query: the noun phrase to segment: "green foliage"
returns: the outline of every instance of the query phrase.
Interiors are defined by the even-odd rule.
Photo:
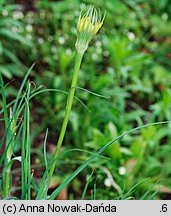
[[[171,191],[170,177],[171,173],[170,165],[171,159],[170,125],[158,125],[144,128],[129,134],[110,145],[105,145],[125,132],[148,123],[171,120],[171,81],[171,47],[171,19],[170,15],[171,8],[169,0],[159,1],[131,0],[117,1],[119,0],[93,1],[88,0],[84,3],[92,3],[106,11],[106,17],[103,28],[91,43],[89,48],[84,57],[82,67],[79,73],[78,86],[82,88],[77,88],[69,124],[62,149],[56,164],[57,168],[57,176],[54,181],[49,199],[54,199],[66,186],[68,190],[68,199],[153,199],[169,199]],[[25,173],[22,177],[22,199],[29,199],[29,196],[40,198],[40,187],[47,174],[57,139],[61,129],[68,92],[73,71],[74,57],[74,46],[76,39],[76,21],[79,15],[80,0],[51,1],[43,0],[38,0],[33,7],[24,12],[24,5],[7,4],[1,1],[0,6],[0,71],[3,76],[4,85],[1,84],[1,97],[0,102],[2,119],[6,119],[2,126],[6,131],[1,140],[1,144],[7,143],[7,148],[1,160],[1,164],[15,173],[15,165],[20,158],[21,144],[28,143],[27,148],[22,146],[22,155],[29,160],[28,153],[32,155],[32,163],[26,170],[30,168],[35,170],[35,174]],[[38,61],[30,78],[33,82],[29,88],[28,76],[15,99],[11,99],[18,91],[18,82],[10,83],[6,86],[12,77],[24,76],[26,66],[31,65],[33,61]],[[14,192],[16,185],[12,185],[10,176],[9,181],[8,194],[11,189],[11,196],[15,196]],[[2,164],[9,154],[10,164]],[[14,19],[17,11],[23,17]],[[22,168],[24,174],[25,161],[21,160]],[[99,156],[102,148],[104,150],[103,157]],[[18,121],[23,115],[23,122]],[[11,152],[15,153],[16,157],[11,156]],[[29,194],[30,189],[35,191]],[[105,96],[100,98],[98,94]],[[14,136],[16,130],[18,136]]]
[[[32,45],[31,44],[31,43],[26,40],[25,39],[21,34],[19,30],[20,29],[22,28],[22,24],[20,20],[23,16],[22,12],[16,10],[18,9],[17,5],[7,4],[6,5],[4,1],[0,1],[0,70],[3,75],[10,79],[11,79],[13,75],[18,76],[22,76],[24,71],[26,67],[24,65],[20,60],[17,55],[16,49],[22,44],[23,48],[27,48]]]

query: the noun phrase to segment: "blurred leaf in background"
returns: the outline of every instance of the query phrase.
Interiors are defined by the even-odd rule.
[[[12,4],[8,4],[4,1],[1,0],[0,3],[0,70],[3,75],[9,79],[11,79],[14,75],[16,76],[20,76],[24,75],[24,72],[26,69],[25,65],[22,62],[18,57],[17,48],[22,45],[24,49],[28,49],[31,45],[32,43],[27,40],[22,36],[21,31],[23,27],[21,20],[24,16],[22,12],[22,8],[18,5]]]

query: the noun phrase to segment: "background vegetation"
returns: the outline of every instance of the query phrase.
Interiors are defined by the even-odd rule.
[[[168,0],[157,1],[133,0],[107,0],[87,1],[83,3],[90,3],[106,12],[106,19],[103,27],[93,41],[85,55],[79,77],[78,86],[110,98],[99,97],[77,88],[76,95],[87,107],[81,105],[79,101],[75,100],[67,132],[62,150],[65,154],[57,162],[57,171],[48,191],[52,191],[81,164],[90,157],[90,152],[95,152],[108,142],[124,132],[138,126],[159,121],[171,120],[171,6]],[[29,67],[36,61],[35,66],[29,77],[32,90],[40,86],[44,89],[57,89],[68,91],[73,70],[76,35],[76,26],[80,9],[80,0],[49,1],[45,0],[26,1],[0,0],[0,71],[3,76],[4,81],[7,85],[5,89],[8,103],[16,97],[19,87]],[[136,199],[171,199],[171,124],[144,128],[137,132],[129,134],[106,149],[102,157],[97,157],[95,161],[85,169],[58,195],[57,199],[127,199],[132,197]],[[53,154],[63,119],[67,96],[58,92],[50,91],[36,96],[30,103],[31,121],[31,161],[35,181],[39,182],[44,170],[43,145],[47,127],[49,131],[47,139],[47,159],[50,160]],[[20,197],[21,168],[19,163],[15,162],[12,169],[13,177],[11,195]],[[14,152],[15,156],[19,156],[21,151],[20,137],[15,141]],[[4,122],[0,121],[0,133],[1,139],[5,132]],[[0,98],[0,107],[3,108],[3,102]],[[33,191],[31,195],[33,199],[35,195]],[[3,144],[0,153],[3,154]],[[80,153],[79,149],[85,150]]]

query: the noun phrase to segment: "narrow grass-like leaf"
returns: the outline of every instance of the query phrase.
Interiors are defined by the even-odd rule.
[[[83,170],[86,167],[99,155],[105,151],[111,144],[127,135],[128,134],[132,133],[136,131],[146,127],[158,125],[162,124],[166,124],[171,123],[171,121],[165,121],[163,122],[159,122],[148,124],[134,128],[122,134],[109,142],[105,145],[98,151],[93,155],[86,161],[77,169],[66,179],[61,184],[54,192],[50,195],[49,200],[53,200],[59,193],[62,190]]]
[[[87,181],[84,189],[83,192],[81,199],[82,200],[86,199],[85,198],[86,193],[90,182],[91,180],[91,178],[93,174],[93,172],[92,172],[89,177]]]
[[[7,165],[6,169],[8,170],[9,169],[10,170],[14,162],[17,161],[21,162],[21,156],[16,157],[12,158],[8,164]]]
[[[14,134],[12,135],[6,146],[2,156],[0,159],[0,165],[2,165],[2,163],[4,160],[8,149],[15,135],[15,134],[20,126],[21,124],[21,119],[16,127]]]
[[[18,104],[19,99],[22,93],[22,91],[24,87],[28,77],[36,63],[33,63],[32,65],[25,76],[23,80],[17,95],[13,108],[13,116],[15,112]]]
[[[65,150],[61,152],[60,151],[59,158],[59,159],[64,155],[71,152],[75,151],[82,152],[94,155],[95,154],[97,153],[94,153],[90,151],[82,149],[76,148],[72,148],[74,149]],[[100,155],[96,154],[98,155],[96,156],[104,159],[111,160],[110,158],[102,155]]]
[[[11,196],[9,197],[2,199],[4,200],[20,200],[16,197]]]
[[[48,134],[48,128],[46,131],[44,142],[44,155],[45,167],[47,168],[48,165],[47,160],[46,147],[47,138]]]
[[[26,100],[27,119],[26,128],[26,172],[27,184],[26,199],[29,200],[30,200],[31,192],[31,187],[30,183],[31,179],[31,167],[30,162],[31,164],[30,155],[31,142],[30,139],[30,118],[29,101],[30,89],[30,85],[29,83],[29,87]]]
[[[151,178],[146,178],[136,184],[132,187],[131,188],[127,193],[122,196],[122,199],[126,199],[131,196],[135,189],[141,184],[149,180]]]
[[[95,154],[97,153],[93,153],[86,150],[78,149],[72,149],[70,150],[66,150],[65,152],[61,152],[57,158],[52,161],[51,162],[47,167],[41,180],[41,186],[39,190],[39,194],[38,192],[36,199],[38,200],[45,199],[46,196],[47,198],[47,194],[46,194],[48,189],[47,186],[47,182],[48,180],[46,179],[49,171],[51,167],[54,164],[52,163],[56,163],[56,162],[59,158],[63,156],[63,154],[73,151],[79,151],[89,153],[94,155]],[[97,157],[101,157],[105,159],[109,159],[107,157],[99,155],[96,155]]]
[[[30,99],[39,94],[46,92],[50,92],[50,91],[54,92],[58,92],[68,95],[68,92],[62,90],[56,89],[43,89],[45,90],[41,90],[32,94],[30,98]],[[75,98],[83,107],[87,109],[88,112],[91,112],[89,109],[78,97],[74,96],[74,100]]]
[[[21,179],[22,195],[22,200],[24,200],[26,195],[26,188],[27,184],[26,173],[25,174],[26,168],[26,144],[25,146],[26,140],[26,135],[27,119],[27,110],[25,106],[24,114],[23,125],[22,138],[22,142],[21,153],[22,157],[21,166],[22,171],[21,174]]]
[[[2,98],[3,104],[3,109],[5,122],[6,128],[8,128],[9,120],[8,122],[8,117],[7,106],[6,102],[5,89],[3,79],[1,74],[0,72],[0,77],[1,91]]]
[[[0,121],[2,121],[6,120],[6,118],[2,118],[1,117]],[[11,118],[7,118],[9,120],[11,120]]]
[[[37,95],[43,93],[48,92],[52,92],[50,91],[54,92],[57,92],[62,93],[68,95],[68,92],[62,90],[56,89],[45,89],[43,90],[37,91],[31,94],[30,98],[29,96],[29,100],[30,100]],[[73,97],[89,112],[91,112],[89,108],[85,105],[83,101],[80,101],[82,100],[75,96]],[[8,108],[14,104],[15,103],[17,99],[14,100],[7,104],[7,108]],[[1,115],[3,113],[3,109],[1,109],[0,112]],[[18,98],[20,99],[24,96],[23,95]],[[21,111],[23,108],[22,106]]]
[[[103,98],[109,99],[112,97],[110,96],[106,96],[99,94],[96,93],[84,88],[78,86],[74,86],[76,87],[72,87],[74,88],[82,90],[95,96]]]
[[[95,187],[97,187],[95,182],[94,185],[93,196],[93,200],[96,200],[97,188]]]
[[[39,191],[39,188],[36,183],[33,177],[31,179],[31,185],[32,185],[34,190],[37,195]]]
[[[144,200],[148,198],[147,197],[149,194],[158,183],[158,181],[152,185],[145,193],[140,199],[140,200]],[[156,192],[157,192],[157,191],[156,190]]]
[[[149,198],[148,196],[148,200],[153,200],[154,197],[158,194],[160,190],[158,188],[157,190],[153,192],[153,193]]]

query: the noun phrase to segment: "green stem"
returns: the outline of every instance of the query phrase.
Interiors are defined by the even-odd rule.
[[[82,53],[76,52],[75,63],[74,71],[71,86],[70,91],[68,97],[66,109],[65,114],[64,120],[62,126],[62,127],[59,138],[57,143],[55,152],[53,157],[53,161],[54,160],[58,157],[60,150],[65,134],[67,126],[69,119],[72,106],[75,90],[75,89],[77,82],[78,74],[80,67],[81,63],[84,53]],[[49,172],[49,176],[48,177],[50,183],[51,178],[52,178],[56,163],[54,162],[51,167]]]
[[[10,182],[9,175],[10,177],[10,173],[9,170],[5,170],[5,176],[4,180],[5,178],[4,182],[5,186],[4,184],[4,197],[8,197],[9,195]]]
[[[3,80],[1,73],[0,72],[0,76],[1,92],[3,104],[3,109],[5,122],[5,126],[7,133],[8,131],[6,138],[6,148],[10,149],[11,145],[8,148],[9,141],[11,138],[11,132],[9,127],[10,127],[11,122],[9,122],[8,118],[8,114],[6,101],[5,88]],[[5,161],[4,167],[4,171],[3,186],[3,196],[6,197],[9,195],[9,191],[10,185],[9,177],[10,173],[8,169],[7,171],[7,166],[10,160],[11,156],[11,153],[9,156],[8,151],[7,149],[7,151]]]

